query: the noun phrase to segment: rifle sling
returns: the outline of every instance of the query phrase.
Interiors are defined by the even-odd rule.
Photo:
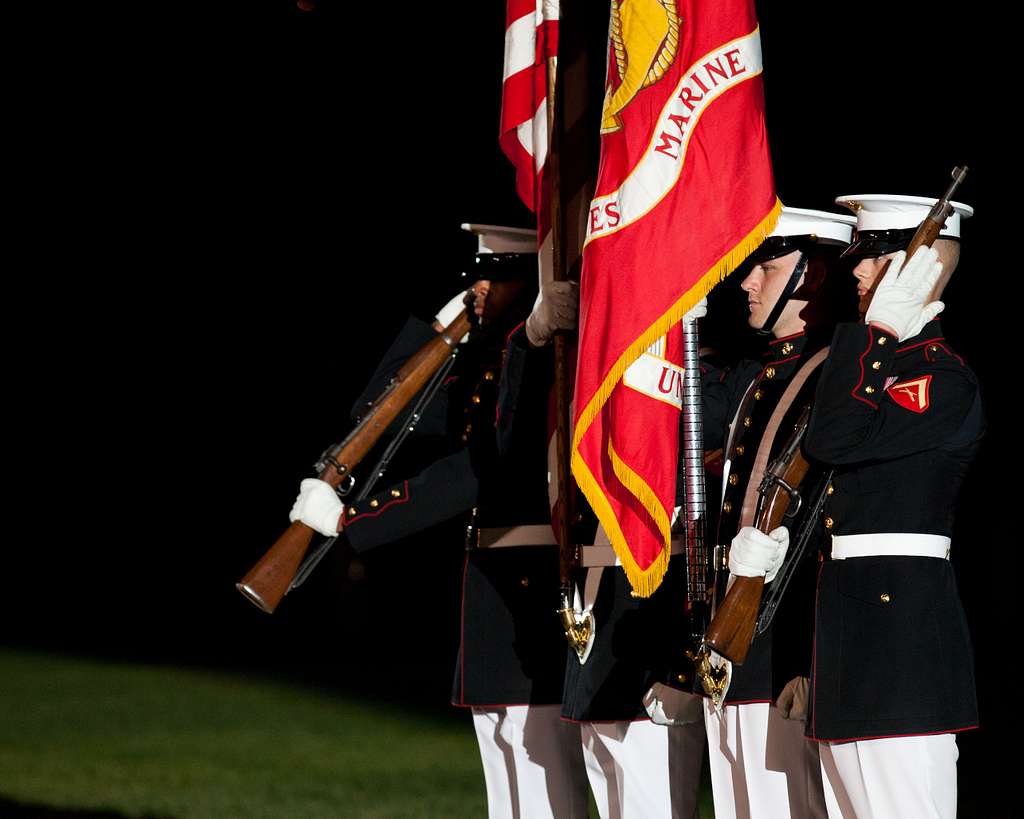
[[[759,488],[766,468],[770,461],[770,456],[775,438],[784,418],[803,386],[814,370],[822,364],[829,352],[829,347],[820,350],[805,362],[789,382],[769,420],[759,446],[744,496],[740,517],[740,526],[752,526],[756,512]]]

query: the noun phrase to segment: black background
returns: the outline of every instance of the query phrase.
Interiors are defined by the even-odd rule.
[[[532,218],[514,195],[513,172],[497,145],[504,15],[501,3],[361,5],[326,1],[309,13],[284,0],[256,4],[178,6],[172,15],[116,9],[86,38],[67,20],[44,19],[38,32],[62,32],[46,52],[66,58],[56,70],[45,57],[23,63],[15,76],[26,107],[12,166],[26,189],[15,228],[27,251],[12,266],[27,290],[7,302],[12,451],[29,459],[11,459],[11,528],[2,638],[7,644],[42,650],[293,675],[320,684],[445,707],[455,646],[460,552],[458,523],[375,551],[353,566],[340,553],[270,618],[241,599],[233,585],[283,528],[297,486],[322,448],[348,432],[347,409],[409,311],[431,314],[456,292],[474,242],[457,227],[464,220],[529,226]],[[1012,75],[996,23],[975,4],[940,12],[929,3],[760,3],[769,131],[779,195],[787,205],[827,209],[839,194],[878,192],[938,195],[955,163],[971,169],[957,198],[974,205],[958,272],[946,294],[946,335],[980,375],[991,428],[962,503],[954,554],[976,646],[983,730],[961,737],[961,787],[976,816],[995,816],[1008,782],[1013,691],[1003,693],[1016,653],[1017,618],[995,581],[1014,574],[1001,566],[1017,544],[1013,468],[1016,302],[1007,131]],[[898,657],[877,657],[879,686]]]

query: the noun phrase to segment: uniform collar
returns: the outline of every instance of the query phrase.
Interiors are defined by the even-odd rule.
[[[786,379],[791,375],[798,365],[807,343],[807,337],[805,332],[801,332],[772,340],[765,354],[765,375],[769,369],[773,372],[771,378]]]

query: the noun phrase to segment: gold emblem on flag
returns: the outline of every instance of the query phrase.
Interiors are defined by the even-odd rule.
[[[642,89],[651,86],[662,78],[675,59],[679,45],[679,18],[675,0],[612,0],[610,33],[614,54],[614,59],[620,82],[616,89],[608,88],[603,106],[601,133],[609,133],[621,129],[622,123],[618,115]]]

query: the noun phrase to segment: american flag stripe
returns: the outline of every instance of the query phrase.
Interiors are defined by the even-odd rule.
[[[516,186],[518,195],[531,211],[540,213],[541,174],[547,157],[548,129],[546,105],[547,89],[547,57],[557,54],[558,3],[551,0],[508,0],[506,23],[502,105],[499,142],[504,152],[516,169]]]

